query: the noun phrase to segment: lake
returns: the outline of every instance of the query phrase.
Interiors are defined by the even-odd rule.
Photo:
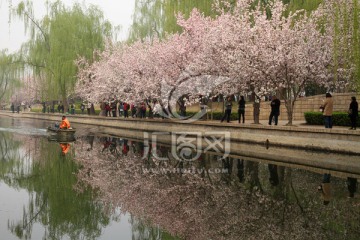
[[[310,168],[260,159],[248,159],[238,154],[228,154],[224,159],[219,151],[208,152],[194,151],[193,142],[184,138],[176,144],[156,142],[154,138],[140,139],[142,135],[146,137],[153,133],[132,133],[125,130],[123,136],[104,135],[101,127],[74,125],[77,131],[74,139],[59,139],[49,134],[45,129],[52,123],[37,120],[0,117],[0,231],[1,239],[174,239],[358,239],[360,235],[360,199],[356,190],[358,183],[356,176],[341,172]]]

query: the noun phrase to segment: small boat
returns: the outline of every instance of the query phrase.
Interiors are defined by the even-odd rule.
[[[48,141],[52,142],[63,143],[68,143],[75,142],[76,140],[74,135],[72,134],[63,135],[61,134],[50,134],[48,137]]]
[[[53,126],[49,126],[47,130],[51,132],[57,133],[60,134],[75,134],[76,130],[77,129],[72,128],[68,129],[64,129],[56,128]]]

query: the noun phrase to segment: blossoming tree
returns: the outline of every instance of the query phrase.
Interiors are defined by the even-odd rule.
[[[229,11],[224,11],[214,19],[205,17],[195,9],[187,20],[182,15],[178,15],[178,23],[183,29],[183,33],[169,35],[166,39],[161,41],[156,39],[151,42],[137,42],[132,45],[124,45],[119,47],[109,46],[100,56],[99,61],[92,65],[88,65],[80,60],[79,65],[84,66],[79,74],[78,92],[82,97],[95,98],[99,101],[99,97],[112,94],[122,97],[126,100],[136,101],[150,98],[160,99],[165,105],[169,104],[168,96],[172,94],[175,88],[180,89],[184,93],[199,94],[220,93],[226,95],[236,93],[242,90],[257,90],[258,94],[277,92],[284,99],[290,125],[292,124],[294,105],[300,93],[308,83],[325,84],[331,78],[331,36],[322,34],[317,21],[316,14],[308,14],[302,11],[290,13],[285,17],[286,6],[277,1],[271,8],[271,18],[263,11],[260,5],[254,9],[250,8],[249,1],[240,1]],[[198,80],[200,76],[205,76],[206,84]],[[83,94],[86,87],[94,91]]]

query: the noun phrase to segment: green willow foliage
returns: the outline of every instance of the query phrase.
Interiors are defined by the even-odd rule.
[[[289,5],[289,11],[293,11],[301,9],[306,9],[304,10],[310,11],[314,10],[318,8],[319,4],[323,2],[323,0],[283,0],[283,4],[284,3]]]
[[[75,64],[75,60],[82,56],[88,59],[92,59],[94,49],[103,49],[106,36],[111,38],[112,28],[110,23],[104,20],[103,14],[101,10],[94,6],[86,7],[76,3],[70,8],[65,7],[59,0],[53,3],[47,3],[47,12],[49,13],[40,20],[35,19],[31,1],[21,2],[11,13],[24,21],[25,28],[30,34],[30,40],[22,46],[21,51],[24,61],[31,67],[38,78],[43,79],[42,84],[42,88],[46,93],[44,100],[57,100],[60,96],[67,109],[67,98],[73,91],[76,81],[77,68]]]
[[[153,39],[153,37],[163,38],[166,33],[173,33],[181,30],[176,21],[176,15],[180,12],[187,17],[194,8],[197,8],[207,16],[214,16],[215,14],[212,10],[212,6],[215,0],[175,0],[135,0],[135,8],[133,18],[133,23],[130,29],[129,40],[131,42],[141,39]]]
[[[346,5],[343,1],[331,1],[333,11],[331,13],[334,20],[333,27],[333,44],[334,48],[333,50],[335,82],[341,80],[342,76],[338,74],[344,69],[350,73],[344,76],[349,78],[351,83],[348,90],[355,90],[360,91],[360,21],[360,4],[359,0],[349,0]]]
[[[23,69],[22,63],[21,65],[17,60],[17,56],[13,54],[7,54],[7,50],[3,50],[1,51],[0,52],[0,102],[3,100],[7,100],[11,94],[13,89],[19,85],[19,79],[21,75],[19,70]]]
[[[181,29],[176,22],[176,15],[181,12],[186,18],[195,7],[206,16],[210,16],[215,17],[217,13],[213,8],[214,4],[219,0],[199,0],[195,1],[189,0],[136,0],[132,26],[131,27],[128,41],[131,42],[138,40],[149,39],[153,39],[154,37],[163,38],[166,33],[172,33],[181,31]],[[284,3],[289,5],[289,11],[294,11],[299,9],[303,9],[310,11],[316,9],[323,0],[282,0]],[[260,3],[265,7],[272,4],[274,0],[254,0],[254,6]],[[223,2],[227,2],[231,5],[235,4],[236,0],[223,0]]]

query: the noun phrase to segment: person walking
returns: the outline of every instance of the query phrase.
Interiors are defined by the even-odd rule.
[[[279,99],[275,96],[273,96],[270,104],[271,108],[271,110],[269,118],[269,125],[273,125],[272,124],[273,119],[274,117],[275,125],[278,125],[278,117],[280,114],[280,107],[281,103]]]
[[[118,109],[119,117],[122,117],[124,112],[124,109],[123,102],[119,101],[119,105]]]
[[[140,118],[146,118],[146,107],[145,102],[142,102],[140,105]]]
[[[91,104],[89,101],[87,104],[87,114],[90,115],[91,115]]]
[[[221,120],[222,123],[225,119],[226,117],[228,124],[230,121],[232,106],[232,104],[231,97],[227,97],[226,101],[225,102],[225,113],[222,119]]]
[[[73,104],[72,103],[70,107],[71,109],[71,113],[72,115],[75,114],[75,105]]]
[[[116,117],[117,109],[117,102],[115,98],[111,98],[113,99],[110,101],[110,108],[112,115],[112,117]]]
[[[351,122],[351,126],[350,130],[356,130],[357,121],[358,115],[358,104],[354,95],[352,98],[351,96],[351,102],[348,111]]]
[[[245,122],[245,101],[244,96],[241,96],[239,101],[238,104],[238,123],[240,123],[241,121],[241,115],[242,117],[242,123],[244,124]]]
[[[128,118],[129,116],[128,112],[129,110],[129,104],[125,102],[123,103],[124,117],[124,118]]]
[[[80,108],[82,113],[83,114],[84,114],[85,106],[84,102],[82,103],[81,104]]]
[[[332,128],[332,120],[333,106],[333,102],[332,95],[330,93],[326,93],[326,99],[323,105],[321,106],[323,110],[324,121],[325,123],[325,128]]]

